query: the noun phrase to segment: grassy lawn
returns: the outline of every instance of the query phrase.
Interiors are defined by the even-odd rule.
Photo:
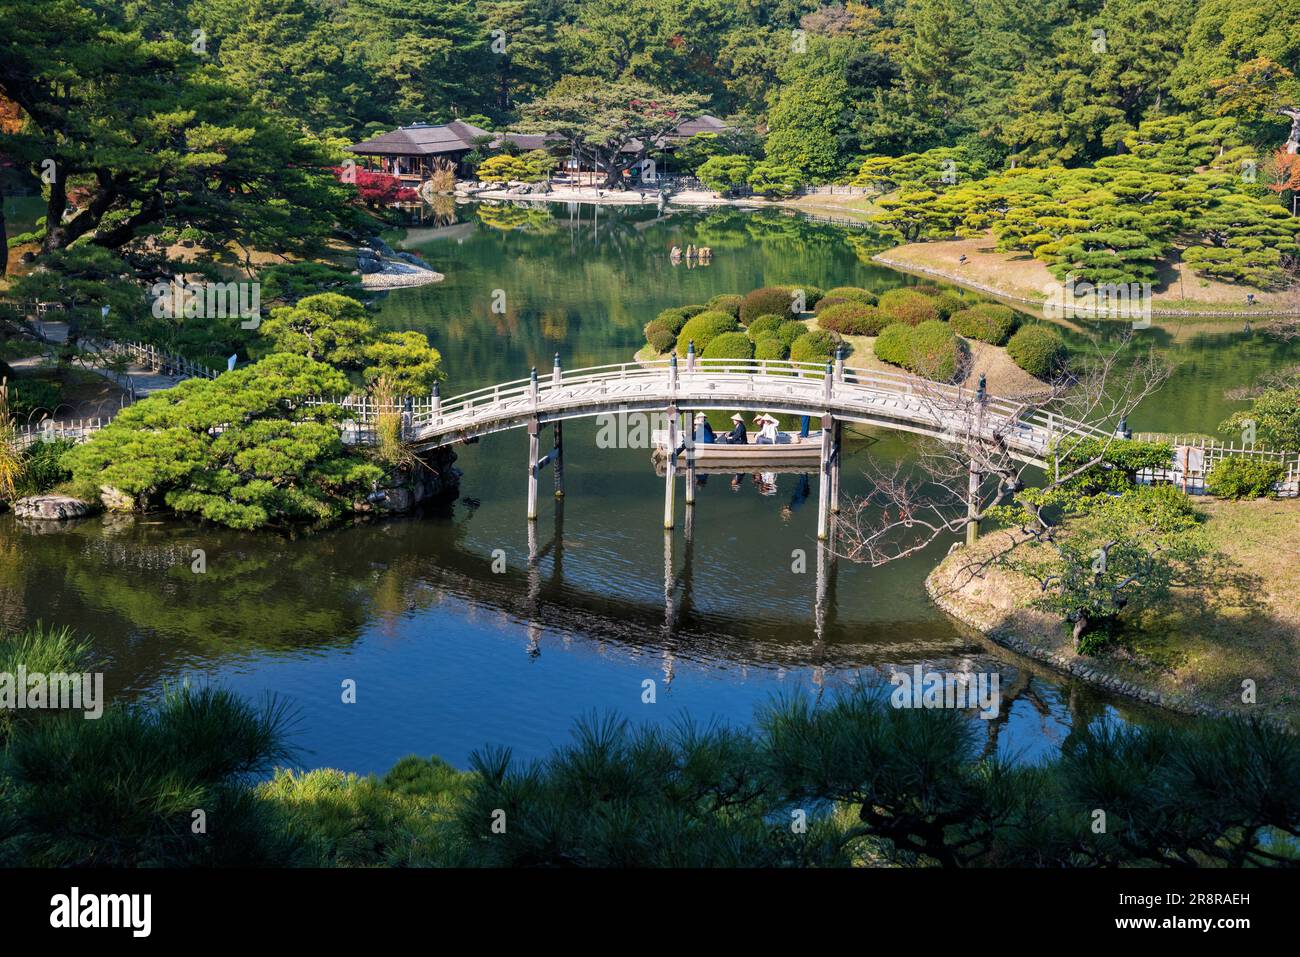
[[[1243,709],[1242,682],[1255,681],[1259,709],[1300,725],[1300,574],[1300,500],[1225,501],[1206,499],[1197,501],[1219,555],[1217,569],[1206,587],[1179,590],[1166,605],[1133,616],[1123,624],[1124,647],[1095,662],[1104,670],[1162,693],[1176,692],[1217,708]],[[1006,633],[1067,658],[1073,658],[1069,634],[1060,618],[1026,607],[1037,592],[1037,585],[1003,569],[991,569],[978,579],[962,573],[970,554],[959,551],[943,560],[931,582],[964,612],[973,616],[982,629]],[[975,554],[984,555],[1010,544],[1010,533],[1000,530],[981,538]]]
[[[994,252],[994,238],[990,234],[974,238],[903,245],[881,254],[888,260],[906,267],[935,271],[956,282],[987,286],[1004,296],[1041,302],[1045,297],[1044,288],[1057,282],[1046,265],[1028,254]],[[1153,309],[1158,310],[1239,310],[1247,313],[1246,294],[1254,291],[1258,309],[1263,308],[1300,312],[1300,291],[1262,292],[1242,286],[1200,278],[1176,258],[1164,265],[1161,284],[1153,291]],[[961,255],[967,256],[967,263],[958,263]]]

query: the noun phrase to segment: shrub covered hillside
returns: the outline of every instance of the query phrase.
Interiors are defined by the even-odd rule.
[[[832,356],[841,342],[838,332],[853,333],[846,329],[830,332],[808,329],[804,319],[826,300],[821,290],[813,286],[786,285],[759,288],[743,295],[725,294],[713,297],[704,305],[694,304],[666,309],[644,326],[647,353],[652,356],[662,356],[673,353],[684,358],[693,343],[696,356],[711,359],[763,360],[796,359],[803,361],[824,361]],[[866,290],[843,287],[836,290],[838,303],[853,308],[872,308],[862,304],[874,300],[874,295]]]

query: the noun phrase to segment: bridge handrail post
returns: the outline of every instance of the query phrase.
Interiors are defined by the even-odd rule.
[[[558,351],[554,354],[554,361],[552,373],[552,385],[557,388],[561,385],[562,375],[562,369],[560,355]]]
[[[539,387],[537,371],[535,366],[531,368],[530,379],[530,390],[531,400],[534,407],[538,406],[539,398]]]
[[[674,394],[676,393],[678,384],[678,372],[677,359],[675,353],[670,357],[669,372],[669,391]]]
[[[695,345],[693,340],[688,341],[687,362],[687,371],[691,372],[695,371],[696,359]]]
[[[845,377],[845,364],[844,347],[841,345],[837,347],[835,356],[834,379],[839,382],[843,382]]]
[[[825,367],[824,388],[824,398],[828,400],[832,399],[834,378],[834,371],[832,361],[828,360]]]

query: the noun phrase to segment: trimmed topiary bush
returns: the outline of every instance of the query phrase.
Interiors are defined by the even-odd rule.
[[[675,336],[690,317],[682,307],[675,307],[661,311],[653,322],[662,322]],[[647,324],[647,339],[649,336],[649,324]]]
[[[1011,337],[1006,346],[1008,355],[1020,368],[1039,378],[1048,377],[1058,372],[1065,363],[1067,351],[1063,338],[1054,329],[1041,325],[1028,325],[1021,328]]]
[[[814,309],[816,304],[824,297],[824,292],[818,287],[810,285],[790,284],[783,284],[780,288],[784,289],[793,297],[797,291],[803,291],[804,307],[805,311],[810,311]]]
[[[910,289],[892,289],[879,296],[878,308],[889,322],[899,322],[914,326],[923,322],[940,320],[941,313],[934,297],[925,295]]]
[[[892,323],[882,330],[872,345],[875,356],[884,362],[905,368],[909,360],[911,345],[911,331],[913,327],[903,323]]]
[[[823,298],[836,298],[855,301],[870,305],[876,305],[878,300],[876,295],[870,291],[860,287],[846,286],[840,286],[827,290]]]
[[[739,319],[742,297],[737,294],[721,294],[709,299],[706,306],[709,311],[716,311],[725,312]]]
[[[740,308],[739,320],[746,324],[761,316],[773,314],[792,318],[792,299],[789,291],[783,287],[764,287],[752,291],[743,297]]]
[[[845,335],[858,335],[871,336],[878,335],[886,323],[884,317],[876,307],[859,302],[845,301],[826,310],[819,315],[818,324],[821,329]]]
[[[807,327],[803,322],[796,320],[783,322],[776,330],[776,336],[785,346],[788,350],[792,345],[794,341],[808,331]]]
[[[739,327],[736,318],[726,313],[714,311],[704,311],[689,319],[679,332],[677,338],[677,355],[686,356],[689,344],[693,340],[697,355],[701,355],[715,337],[728,332],[737,331]]]
[[[830,308],[831,306],[843,303],[857,301],[841,297],[826,296],[819,300],[813,312],[819,315],[826,309]]]
[[[754,356],[754,345],[745,333],[737,331],[720,333],[709,342],[703,353],[703,357],[707,359],[741,359],[748,360]]]
[[[935,381],[949,382],[956,376],[961,360],[960,345],[956,335],[948,325],[938,320],[931,320],[914,327],[903,323],[895,323],[885,328],[875,340],[873,350],[879,359]]]
[[[950,326],[940,320],[923,322],[912,330],[912,352],[910,369],[917,374],[937,382],[951,382],[956,375],[961,362],[960,342]]]
[[[1010,336],[1015,326],[1015,312],[1009,307],[997,304],[985,303],[972,306],[952,314],[949,321],[954,330],[960,335],[994,345],[1003,345]]]
[[[653,322],[647,325],[646,338],[648,343],[655,353],[660,354],[670,351],[675,347],[677,337],[664,326]]]
[[[1236,499],[1264,497],[1272,493],[1274,483],[1282,478],[1282,466],[1276,462],[1235,458],[1225,458],[1216,463],[1206,477],[1206,490],[1215,497]]]
[[[755,341],[765,335],[774,334],[781,325],[791,321],[787,317],[769,314],[769,315],[760,316],[748,324],[746,331],[750,338]]]
[[[759,360],[782,360],[787,358],[790,353],[789,347],[774,335],[767,335],[757,340],[754,345],[754,359]]]
[[[945,290],[935,297],[934,301],[940,313],[940,318],[945,321],[949,321],[953,314],[966,308],[971,305],[959,295],[951,290]]]
[[[824,330],[814,330],[805,332],[792,342],[790,349],[790,360],[800,362],[823,362],[831,358],[840,344],[840,340],[834,334]]]

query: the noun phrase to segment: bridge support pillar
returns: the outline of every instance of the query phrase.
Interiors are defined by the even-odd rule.
[[[668,432],[667,453],[665,469],[665,493],[663,526],[665,530],[673,529],[675,522],[675,475],[678,437],[677,433],[678,423],[678,407],[674,404],[668,407]]]
[[[694,436],[695,432],[691,412],[687,411],[683,417],[685,436],[686,473],[685,482],[685,496],[684,500],[687,506],[693,506],[695,502],[696,486],[696,469]]]
[[[968,496],[967,507],[966,542],[968,546],[972,545],[979,539],[980,527],[977,517],[979,513],[979,491],[983,476],[976,468],[976,463],[972,459],[968,472]]]
[[[831,467],[830,510],[832,514],[838,514],[840,509],[839,501],[842,449],[842,422],[836,419],[833,430],[833,445]]]
[[[527,517],[530,522],[536,520],[538,516],[537,496],[538,492],[540,428],[538,419],[534,416],[528,423],[529,445],[527,510]]]
[[[832,480],[833,444],[834,421],[832,415],[826,414],[821,417],[821,448],[817,538],[824,541],[829,538],[829,521]]]
[[[557,420],[552,424],[553,432],[553,446],[552,457],[554,481],[554,494],[557,499],[561,499],[565,496],[564,478],[562,422]]]

